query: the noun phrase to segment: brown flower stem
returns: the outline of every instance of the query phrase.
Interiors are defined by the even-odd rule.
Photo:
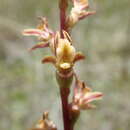
[[[63,37],[62,31],[64,30],[67,31],[66,22],[66,12],[68,5],[68,0],[59,0],[60,2],[59,1],[60,15],[60,29],[62,37]]]
[[[57,71],[57,80],[60,87],[60,91],[62,106],[63,118],[64,126],[64,130],[73,130],[74,123],[70,120],[72,120],[71,118],[71,114],[69,108],[69,103],[68,99],[70,92],[70,86],[72,82],[73,77],[73,73],[72,71],[72,75],[68,76],[67,74],[62,74],[66,77],[62,77]],[[68,5],[68,0],[59,0],[60,16],[60,29],[62,39],[63,37],[63,30],[67,32],[68,32],[67,26],[66,23],[66,13]]]
[[[70,121],[68,107],[68,100],[69,92],[69,88],[62,87],[60,90],[62,105],[63,116],[64,126],[64,130],[72,130],[70,127]]]
[[[70,73],[72,74],[66,77],[62,77],[59,73],[58,71],[56,74],[57,81],[59,85],[60,89],[61,100],[62,106],[63,120],[64,126],[64,130],[73,130],[71,119],[70,111],[69,108],[69,104],[68,99],[70,91],[70,86],[72,82],[73,78],[73,73]]]

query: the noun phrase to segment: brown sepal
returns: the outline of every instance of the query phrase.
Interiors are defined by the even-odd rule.
[[[81,20],[87,17],[88,16],[96,14],[96,12],[94,11],[86,11],[83,15],[79,17],[79,20]]]
[[[73,63],[74,61],[74,63],[80,60],[86,59],[85,58],[85,56],[80,52],[76,53]]]
[[[31,51],[32,51],[38,48],[44,48],[49,47],[49,43],[39,43],[37,44],[28,50]]]
[[[42,63],[49,63],[56,64],[56,58],[53,56],[47,56],[42,59]]]

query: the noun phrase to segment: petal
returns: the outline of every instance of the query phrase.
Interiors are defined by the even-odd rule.
[[[55,64],[56,62],[56,58],[53,56],[47,56],[42,59],[42,63],[50,63]]]
[[[38,36],[42,34],[42,31],[39,29],[26,29],[23,31],[23,35],[28,36],[32,35],[33,36]]]
[[[79,20],[81,20],[87,17],[88,16],[93,15],[97,12],[93,11],[90,11],[86,12],[86,11],[82,13],[84,14],[81,14],[80,18],[79,16]]]
[[[80,94],[81,96],[79,97],[84,97],[85,94],[91,92],[91,89],[87,86],[86,85],[83,81],[78,80],[77,76],[75,74],[76,81],[75,82],[74,95],[76,98],[76,95]]]
[[[58,62],[61,62],[59,63],[63,62],[67,62],[71,64],[73,61],[75,54],[75,49],[67,39],[59,39],[58,47],[56,49],[56,54]]]
[[[84,9],[88,7],[88,0],[73,0],[75,8],[76,7],[80,7],[78,8]]]
[[[92,102],[92,101],[101,99],[103,95],[101,92],[89,92],[85,95],[84,100],[84,102],[87,103]]]
[[[86,59],[85,58],[85,56],[81,53],[80,52],[76,53],[73,63],[74,61],[74,63],[80,60]]]
[[[43,38],[45,38],[49,35],[47,33],[39,29],[26,29],[23,31],[23,35],[28,36],[35,36]]]
[[[39,43],[37,44],[28,50],[30,51],[34,50],[38,48],[42,48],[49,47],[49,43]]]
[[[71,44],[72,42],[72,40],[70,36],[67,32],[63,30],[64,39],[67,39]]]

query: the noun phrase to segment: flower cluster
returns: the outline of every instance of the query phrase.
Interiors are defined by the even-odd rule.
[[[49,47],[51,50],[53,54],[53,56],[46,56],[42,59],[42,63],[50,63],[54,64],[58,71],[62,73],[67,73],[72,70],[74,63],[80,60],[85,58],[83,54],[80,52],[76,52],[75,48],[74,48],[72,40],[69,34],[65,31],[63,31],[63,37],[60,36],[62,35],[58,32],[56,32],[50,31],[52,30],[48,28],[48,24],[45,18],[40,18],[42,19],[42,23],[39,25],[37,29],[25,29],[23,33],[24,35],[29,36],[37,36],[39,38],[40,42],[31,48],[30,50],[34,50],[38,48],[42,48]]]
[[[48,112],[44,112],[43,117],[41,120],[39,120],[35,128],[31,129],[32,130],[57,130],[56,126],[55,125],[52,121],[49,120],[48,116]]]
[[[45,57],[42,61],[42,63],[53,63],[56,67],[57,69],[63,73],[69,72],[72,68],[75,62],[77,62],[77,61],[85,58],[83,54],[80,52],[76,52],[75,48],[74,48],[72,40],[70,36],[66,31],[62,30],[62,32],[60,35],[59,31],[55,32],[50,29],[48,25],[48,22],[45,17],[40,17],[38,18],[42,21],[41,22],[37,27],[36,29],[26,29],[23,31],[23,35],[28,36],[36,36],[41,41],[30,49],[30,50],[34,50],[38,48],[43,48],[48,47],[52,50],[53,56],[49,56]],[[67,30],[68,30],[74,26],[79,20],[85,18],[86,16],[94,14],[96,12],[90,11],[86,11],[85,9],[89,7],[88,2],[88,0],[72,0],[73,4],[73,8],[71,10],[70,14],[67,18],[66,20]]]

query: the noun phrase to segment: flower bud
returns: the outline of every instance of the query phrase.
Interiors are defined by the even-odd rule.
[[[39,120],[35,128],[31,129],[32,130],[57,130],[56,126],[55,125],[52,121],[49,120],[48,116],[48,112],[44,112],[43,117],[43,119]]]

